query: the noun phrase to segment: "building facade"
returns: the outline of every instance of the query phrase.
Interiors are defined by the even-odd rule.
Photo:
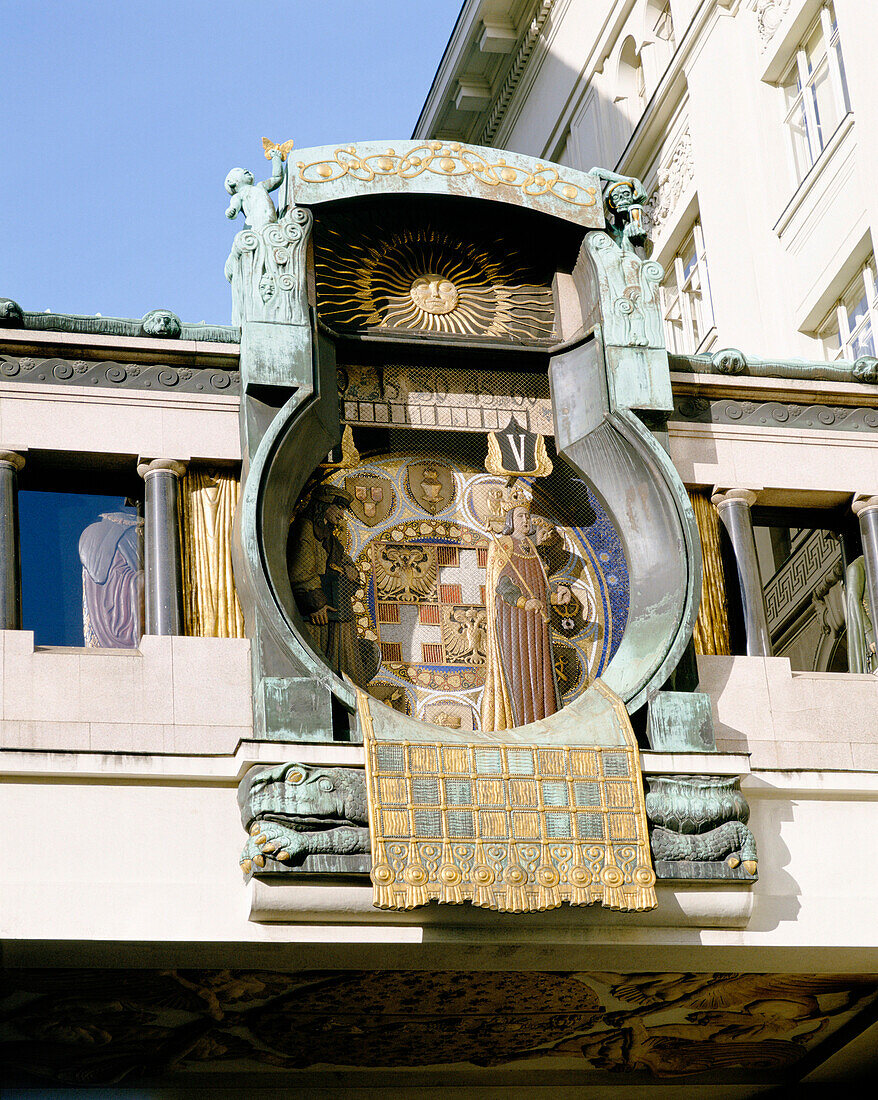
[[[539,4],[465,4],[416,128],[419,137],[455,138],[517,150],[582,169],[602,164],[644,180],[654,259],[663,266],[662,308],[668,349],[681,354],[732,347],[756,354],[828,361],[875,354],[874,202],[869,185],[876,154],[868,79],[870,64],[861,47],[876,30],[872,7],[856,3],[663,3],[656,1],[598,4],[559,1]],[[795,669],[825,670],[844,656],[825,644],[823,607],[810,604],[811,592],[840,568],[840,555],[814,551],[822,536],[811,527],[780,526],[776,514],[757,515],[757,546],[772,617],[773,652],[789,656]],[[749,393],[750,406],[724,408],[725,423],[771,425],[785,410],[762,406],[759,393]],[[821,426],[831,431],[851,416],[824,412]],[[790,570],[808,581],[790,589]],[[813,571],[818,555],[826,564]]]
[[[878,699],[872,619],[878,600],[878,364],[871,343],[870,210],[865,48],[873,15],[852,4],[503,3],[465,3],[413,139],[300,151],[270,146],[271,176],[229,173],[230,216],[246,215],[228,258],[233,326],[187,326],[165,310],[134,320],[37,314],[0,300],[0,529],[2,676],[4,1053],[9,1087],[161,1095],[227,1089],[239,1095],[468,1091],[478,1095],[750,1095],[862,1080],[874,1063]]]

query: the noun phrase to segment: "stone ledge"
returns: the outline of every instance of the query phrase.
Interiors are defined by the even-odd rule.
[[[750,884],[741,882],[715,883],[709,887],[657,882],[658,907],[650,912],[619,912],[596,905],[571,907],[567,905],[545,912],[522,914],[507,914],[474,907],[470,904],[440,905],[434,902],[414,910],[402,911],[378,910],[372,906],[372,885],[346,884],[331,885],[303,875],[291,882],[288,876],[252,877],[248,887],[250,922],[267,922],[332,924],[337,923],[400,926],[423,925],[517,930],[524,936],[557,928],[574,930],[597,926],[692,928],[746,928],[753,910],[754,900]]]

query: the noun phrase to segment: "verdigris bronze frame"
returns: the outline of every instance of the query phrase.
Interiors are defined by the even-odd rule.
[[[303,150],[288,170],[278,226],[264,230],[286,233],[284,260],[292,303],[281,322],[253,307],[255,295],[240,285],[248,272],[232,262],[249,244],[239,233],[227,270],[239,310],[243,307],[241,353],[242,398],[241,423],[245,475],[236,538],[236,580],[252,641],[255,738],[293,742],[359,738],[348,717],[354,709],[354,692],[309,647],[300,628],[287,571],[286,554],[290,516],[307,477],[341,439],[333,340],[316,326],[314,280],[309,278],[308,237],[321,205],[379,195],[433,194],[499,202],[540,211],[583,228],[585,237],[574,270],[564,276],[575,291],[573,331],[549,353],[557,451],[592,482],[621,532],[628,560],[631,600],[626,635],[602,678],[634,713],[663,687],[690,642],[701,592],[701,556],[696,524],[686,491],[665,451],[635,413],[670,413],[673,405],[657,292],[662,268],[621,249],[606,232],[597,178],[521,155],[454,143],[397,141]]]

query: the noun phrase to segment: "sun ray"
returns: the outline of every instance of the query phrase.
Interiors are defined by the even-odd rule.
[[[468,241],[430,226],[368,226],[369,239],[364,239],[362,225],[352,222],[326,226],[316,242],[315,268],[318,282],[318,312],[332,324],[354,329],[373,328],[398,329],[448,335],[523,340],[548,340],[554,331],[554,305],[550,286],[537,282],[519,252],[507,253],[504,240]]]

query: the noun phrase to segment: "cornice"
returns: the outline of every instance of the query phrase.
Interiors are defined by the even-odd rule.
[[[59,355],[64,358],[89,359],[110,359],[129,362],[182,363],[193,367],[208,366],[232,370],[238,366],[239,348],[237,343],[152,338],[24,328],[2,328],[0,332],[0,351],[13,356],[33,356],[43,358]]]
[[[85,387],[91,392],[96,388],[102,390],[137,389],[158,392],[181,392],[240,396],[240,371],[216,367],[194,368],[180,365],[128,363],[116,360],[84,360],[60,358],[40,358],[0,354],[0,381],[24,385],[47,385]]]
[[[451,34],[412,133],[412,139],[426,139],[434,136],[437,120],[445,100],[451,96],[452,82],[463,58],[475,35],[482,7],[482,0],[464,0]]]
[[[831,381],[810,378],[795,379],[764,377],[697,374],[671,370],[671,382],[675,400],[687,394],[715,401],[725,399],[762,403],[771,402],[791,402],[797,404],[875,408],[875,386],[867,383]]]
[[[481,131],[479,139],[480,144],[491,145],[502,123],[524,73],[539,42],[543,31],[555,7],[559,0],[539,0],[528,24],[525,32],[513,54],[513,59],[497,95],[488,113],[486,121]]]
[[[461,140],[490,145],[502,123],[522,78],[540,41],[540,37],[553,10],[570,0],[529,0],[515,22],[522,30],[507,62],[492,78],[498,88],[485,110],[470,113],[471,117],[455,136]],[[454,101],[456,81],[466,72],[471,57],[479,51],[478,41],[486,6],[484,0],[465,0],[413,132],[413,139],[427,139],[437,137],[442,128],[440,123],[447,106]],[[505,13],[511,18],[515,4],[508,0]],[[490,13],[493,19],[501,13],[495,4]]]

